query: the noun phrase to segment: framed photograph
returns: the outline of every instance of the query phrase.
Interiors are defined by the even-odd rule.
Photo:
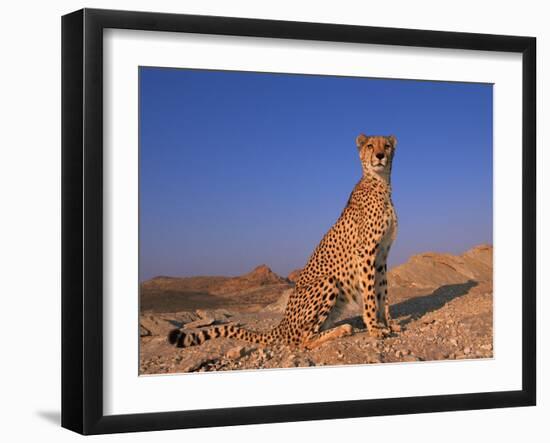
[[[93,434],[536,405],[536,324],[535,38],[236,18],[84,9],[62,17],[62,426],[83,434]]]

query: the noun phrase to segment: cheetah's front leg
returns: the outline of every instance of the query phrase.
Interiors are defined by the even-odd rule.
[[[376,271],[375,274],[375,287],[377,308],[377,319],[386,327],[390,328],[391,319],[389,310],[387,280],[387,265],[386,263],[387,255],[383,253],[377,257],[375,264]]]
[[[387,257],[389,250],[389,246],[384,250],[382,247],[377,257],[376,264],[375,284],[376,292],[376,299],[378,307],[377,314],[378,312],[378,320],[386,327],[388,332],[398,332],[402,329],[396,322],[392,321],[390,313],[388,297],[387,265]]]
[[[363,287],[363,320],[367,328],[369,335],[381,338],[384,335],[382,330],[378,327],[377,320],[377,302],[376,297],[375,274],[376,270],[375,265],[375,256],[370,254],[366,259],[361,269],[361,283]]]

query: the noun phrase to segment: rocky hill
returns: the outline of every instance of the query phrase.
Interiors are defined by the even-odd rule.
[[[166,333],[175,326],[193,329],[221,323],[234,322],[259,330],[275,326],[279,321],[299,270],[290,274],[288,279],[282,278],[263,265],[242,276],[234,277],[199,277],[183,278],[157,277],[141,285],[141,352],[140,373],[155,373],[266,368],[419,361],[445,359],[492,358],[492,315],[493,311],[492,282],[492,245],[479,245],[458,256],[428,252],[413,256],[408,262],[389,270],[389,293],[392,316],[398,323],[401,330],[384,339],[376,340],[366,334],[360,315],[360,308],[351,308],[342,314],[342,320],[354,325],[354,335],[326,343],[313,351],[293,350],[283,346],[272,346],[264,348],[230,339],[211,340],[200,346],[177,350],[166,343]]]
[[[301,270],[302,269],[296,269],[288,274],[287,278],[290,282],[294,283],[298,280]]]
[[[276,300],[284,290],[292,287],[291,282],[275,273],[267,265],[260,265],[247,274],[235,277],[209,276],[186,277],[182,278],[159,276],[140,284],[140,307],[142,312],[169,312],[207,308],[229,307],[241,311],[257,310],[263,306]]]
[[[466,280],[483,281],[492,279],[492,245],[479,245],[458,256],[429,252],[412,256],[406,264],[393,268],[390,272],[389,285],[396,287],[433,287],[438,285],[460,283]]]
[[[238,292],[261,286],[277,284],[286,284],[288,281],[274,273],[267,265],[263,264],[246,274],[234,277],[212,276],[182,277],[184,278],[160,276],[144,282],[141,285],[141,290],[146,291],[153,290],[191,292],[205,292],[217,295],[229,294]]]

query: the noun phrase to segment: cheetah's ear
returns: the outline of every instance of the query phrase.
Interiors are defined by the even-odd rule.
[[[397,140],[395,136],[394,135],[390,135],[388,138],[388,139],[391,143],[394,150],[395,149],[397,144]]]
[[[361,133],[356,139],[356,144],[359,149],[367,142],[368,138],[367,136]]]

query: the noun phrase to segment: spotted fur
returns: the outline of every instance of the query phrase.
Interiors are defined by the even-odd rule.
[[[169,342],[179,347],[199,345],[210,339],[221,337],[234,338],[264,345],[276,343],[311,348],[318,346],[327,340],[352,334],[352,327],[347,323],[334,328],[334,320],[346,303],[358,303],[362,305],[363,319],[369,334],[379,337],[383,335],[383,327],[390,327],[390,318],[387,297],[387,256],[397,231],[397,219],[391,197],[390,174],[397,140],[392,136],[367,136],[360,134],[356,140],[363,171],[362,177],[353,190],[342,213],[334,225],[330,228],[312,254],[297,280],[295,289],[290,296],[281,322],[269,331],[253,331],[233,325],[222,325],[195,332],[178,329],[171,331],[168,337]]]

